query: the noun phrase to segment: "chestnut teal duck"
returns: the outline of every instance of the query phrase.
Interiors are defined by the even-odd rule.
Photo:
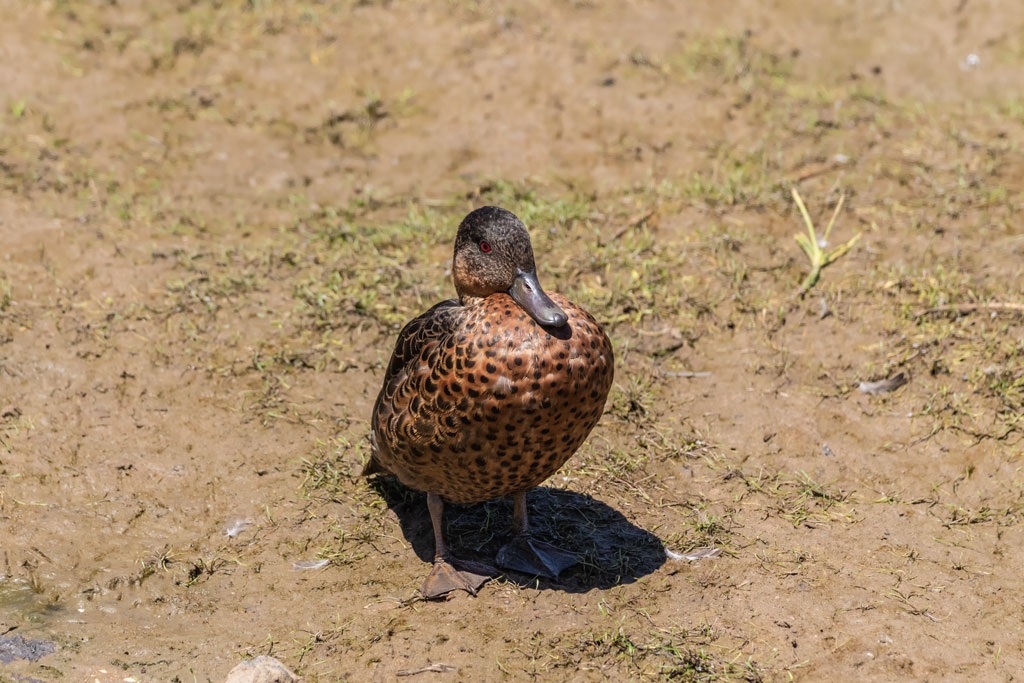
[[[484,207],[467,214],[456,234],[452,272],[458,299],[442,301],[408,323],[400,332],[372,413],[371,456],[362,474],[393,474],[408,487],[425,492],[435,538],[434,566],[420,590],[428,598],[437,598],[458,589],[474,594],[496,571],[488,566],[451,557],[443,535],[444,503],[470,504],[510,495],[514,501],[514,538],[497,553],[498,566],[551,579],[579,560],[574,555],[530,536],[526,493],[550,477],[579,448],[601,417],[613,378],[613,351],[609,338],[589,312],[560,295],[546,293],[539,284],[531,242],[525,226],[512,212],[496,207]]]

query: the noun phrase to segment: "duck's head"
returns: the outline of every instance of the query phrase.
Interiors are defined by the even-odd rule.
[[[461,300],[471,297],[486,297],[495,293],[508,293],[538,324],[559,327],[568,322],[565,312],[551,300],[541,287],[537,278],[534,256],[528,232],[523,224],[513,213],[501,208],[488,206],[477,209],[467,215],[460,225],[456,238],[452,270],[454,283]]]

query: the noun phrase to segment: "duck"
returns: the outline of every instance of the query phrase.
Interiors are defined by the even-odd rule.
[[[560,294],[546,292],[540,285],[530,236],[523,222],[512,211],[487,205],[468,213],[457,228],[451,271],[457,298],[440,302],[406,324],[399,333],[370,417],[370,455],[362,475],[393,475],[405,486],[425,493],[435,541],[434,563],[419,591],[430,600],[461,590],[475,596],[482,585],[498,573],[491,565],[454,558],[445,540],[443,519],[445,504],[473,504],[509,496],[513,502],[513,537],[496,555],[498,567],[552,580],[580,559],[575,555],[531,535],[526,494],[550,477],[577,451],[602,417],[614,374],[614,356],[610,338],[590,313]]]

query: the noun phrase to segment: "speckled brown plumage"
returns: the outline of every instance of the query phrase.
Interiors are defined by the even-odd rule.
[[[378,463],[412,488],[436,493],[449,502],[474,503],[527,490],[546,480],[576,451],[599,420],[612,379],[612,352],[609,340],[589,313],[556,294],[551,297],[570,318],[562,328],[546,329],[537,324],[507,294],[495,294],[465,307],[452,300],[440,304],[407,325],[401,334],[373,414]]]
[[[453,503],[475,503],[503,496],[516,496],[519,531],[526,535],[525,492],[547,479],[577,450],[600,419],[613,378],[613,351],[608,337],[591,315],[559,294],[545,295],[537,282],[529,238],[522,224],[508,211],[487,207],[471,213],[460,227],[452,273],[461,299],[441,302],[407,324],[400,333],[372,414],[372,456],[365,473],[390,472],[406,485]],[[442,538],[437,537],[439,563],[447,558]],[[439,536],[439,520],[435,518],[435,533]],[[541,325],[536,318],[556,324]]]

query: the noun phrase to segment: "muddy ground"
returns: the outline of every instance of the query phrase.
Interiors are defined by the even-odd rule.
[[[270,653],[310,680],[416,680],[1019,680],[1024,663],[1024,475],[1022,471],[1024,203],[1024,4],[973,0],[713,2],[141,2],[0,2],[0,634],[54,642],[54,653],[0,665],[0,681],[220,681],[240,659]],[[578,455],[530,499],[542,533],[581,554],[583,562],[552,583],[511,575],[444,603],[417,600],[431,547],[422,495],[360,479],[369,413],[399,324],[452,292],[448,271],[453,231],[466,211],[489,202],[515,210],[531,228],[543,284],[584,304],[608,329],[617,350],[617,379],[602,421]],[[508,501],[450,510],[448,531],[459,554],[487,560],[509,535]],[[793,235],[806,230],[791,191],[798,189],[820,234],[843,198],[826,250],[861,237],[800,295],[810,264]],[[901,375],[909,382],[888,392],[869,384]],[[713,547],[717,558],[677,559]]]

